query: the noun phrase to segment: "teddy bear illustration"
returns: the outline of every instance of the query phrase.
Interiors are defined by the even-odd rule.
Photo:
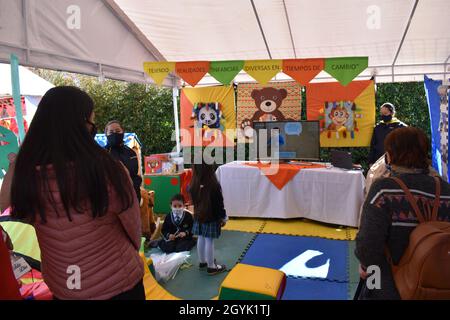
[[[281,121],[286,120],[285,118],[279,109],[282,104],[283,100],[287,97],[287,90],[282,88],[283,89],[278,89],[271,87],[267,87],[262,89],[256,89],[252,91],[251,96],[255,102],[256,106],[258,110],[254,113],[252,117],[244,119],[241,123],[241,129],[243,130],[246,137],[252,137],[253,133],[252,127],[254,121]]]

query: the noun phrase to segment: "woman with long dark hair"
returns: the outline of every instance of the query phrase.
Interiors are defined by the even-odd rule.
[[[86,93],[75,87],[55,87],[47,92],[42,99],[15,161],[11,166],[2,186],[1,195],[2,210],[10,205],[12,217],[31,224],[35,227],[41,251],[41,266],[44,279],[56,299],[143,299],[145,295],[142,283],[143,263],[138,254],[140,243],[140,216],[139,205],[126,169],[95,142],[94,137],[97,130],[94,121],[93,101]]]
[[[215,174],[214,166],[203,163],[193,165],[193,177],[189,189],[194,207],[194,215],[193,234],[198,236],[197,247],[200,263],[199,265],[200,269],[207,267],[207,274],[212,275],[217,274],[226,270],[226,266],[216,264],[214,256],[214,239],[219,238],[221,233],[221,228],[225,225],[227,218],[224,206],[221,187]]]

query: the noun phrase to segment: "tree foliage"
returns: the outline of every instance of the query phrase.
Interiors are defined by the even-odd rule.
[[[102,133],[106,124],[111,120],[117,120],[121,122],[127,132],[135,132],[142,144],[142,154],[147,155],[156,153],[171,152],[175,145],[175,141],[171,139],[174,128],[172,93],[171,89],[155,87],[148,85],[109,80],[99,81],[96,77],[85,76],[47,70],[37,69],[36,73],[57,86],[66,85],[73,85],[79,87],[91,96],[95,104],[95,121],[100,133]]]
[[[135,132],[138,136],[143,145],[143,155],[156,153],[171,152],[176,144],[172,138],[174,128],[172,94],[170,89],[153,87],[149,85],[129,83],[111,80],[99,81],[97,78],[39,69],[33,70],[44,78],[56,85],[75,85],[86,91],[93,99],[95,103],[96,123],[101,131],[107,122],[114,119],[119,120],[125,127],[127,132]],[[385,102],[392,102],[397,107],[397,118],[409,125],[423,129],[428,136],[430,136],[430,125],[428,109],[423,82],[410,82],[408,83],[394,83],[378,84],[376,93],[377,117],[377,123],[379,119],[379,106]],[[362,164],[366,170],[368,165],[367,160],[369,148],[338,148],[352,152],[354,163]],[[330,148],[321,148],[321,160],[330,161]],[[306,95],[303,91],[302,110],[302,119],[306,121]]]

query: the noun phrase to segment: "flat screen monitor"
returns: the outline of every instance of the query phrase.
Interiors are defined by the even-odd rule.
[[[257,144],[257,158],[260,160],[271,160],[275,159],[286,160],[299,160],[320,161],[320,130],[319,121],[271,121],[269,122],[253,122],[253,127],[256,132],[257,140],[253,142]],[[278,148],[278,156],[276,151]]]

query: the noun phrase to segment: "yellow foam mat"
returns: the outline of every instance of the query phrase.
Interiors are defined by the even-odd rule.
[[[143,280],[144,288],[145,290],[146,300],[181,300],[174,296],[161,286],[156,280],[151,273],[147,264],[147,260],[142,253],[140,255],[143,260],[145,272]]]
[[[242,218],[230,218],[227,222],[225,228],[224,226],[223,230],[234,231],[248,232],[255,233],[259,232],[262,228],[266,220],[266,219],[243,218]]]
[[[261,233],[266,233],[281,234],[297,236],[308,236],[325,238],[339,240],[352,240],[355,238],[357,230],[352,228],[332,226],[328,225],[301,219],[277,220],[271,219],[266,221],[266,223]]]

